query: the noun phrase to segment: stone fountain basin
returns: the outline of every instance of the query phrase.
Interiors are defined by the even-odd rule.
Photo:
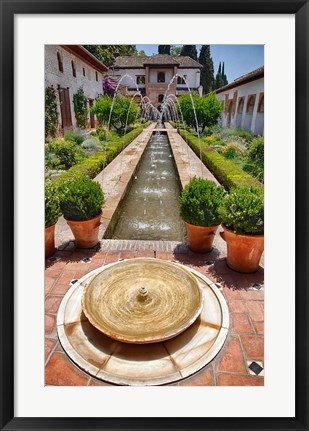
[[[85,288],[82,298],[82,305],[84,313],[92,325],[107,336],[122,342],[136,344],[143,344],[159,342],[172,338],[184,331],[195,322],[203,309],[203,293],[196,278],[186,269],[167,261],[151,258],[138,258],[122,261],[97,274]]]

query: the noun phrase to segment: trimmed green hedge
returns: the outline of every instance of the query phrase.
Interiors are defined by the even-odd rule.
[[[142,132],[144,128],[148,126],[148,123],[143,125],[126,134],[126,135],[113,141],[107,143],[106,152],[102,150],[84,160],[84,161],[72,167],[68,170],[60,174],[54,181],[55,184],[58,188],[63,182],[80,174],[83,174],[93,178],[100,173],[101,170],[108,164],[128,145]]]
[[[248,186],[246,187],[254,186],[259,188],[263,188],[263,185],[256,179],[235,165],[232,161],[228,160],[205,143],[200,141],[202,157],[203,162],[221,184],[228,190],[229,190],[235,187]],[[200,158],[200,150],[198,138],[188,132],[185,135],[185,131],[180,129],[179,132],[181,136],[185,139],[187,138],[187,143]]]

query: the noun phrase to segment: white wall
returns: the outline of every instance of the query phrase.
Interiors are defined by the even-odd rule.
[[[139,69],[125,69],[113,70],[115,71],[110,70],[110,75],[121,79],[124,75],[130,75],[125,77],[121,80],[121,84],[130,88],[136,88],[136,76],[145,76],[145,70],[146,69],[143,68]],[[145,85],[141,84],[138,84],[138,88],[145,88]]]
[[[249,129],[255,134],[264,134],[264,113],[259,113],[257,112],[260,93],[264,93],[264,78],[260,78],[260,79],[238,86],[223,92],[217,94],[217,98],[222,101],[225,101],[225,95],[227,94],[229,99],[233,99],[233,95],[237,90],[237,101],[235,114],[231,118],[230,128],[240,127]],[[254,107],[253,114],[248,115],[246,112],[248,97],[251,95],[256,95]],[[228,127],[229,112],[225,113],[223,112],[221,116],[220,123],[223,127]],[[237,113],[239,98],[244,97],[244,104],[243,113],[241,114]]]
[[[178,70],[178,74],[181,75],[186,75],[186,81],[190,88],[198,88],[200,84],[200,70],[198,69],[189,69],[179,68]],[[187,85],[185,84],[177,84],[177,87],[181,89],[187,89]]]
[[[95,70],[89,65],[60,46],[54,45],[45,45],[45,88],[53,85],[56,90],[58,86],[65,88],[69,88],[71,112],[72,118],[73,128],[76,128],[76,121],[74,113],[73,96],[81,86],[83,88],[85,96],[89,99],[95,99],[98,95],[103,93],[102,84],[103,74],[98,71],[98,81],[96,81]],[[57,55],[57,51],[60,51],[62,55],[63,65],[63,72],[59,71]],[[76,77],[73,76],[71,61],[74,60],[76,72]],[[58,100],[58,120],[61,125],[61,117],[59,99]],[[83,76],[83,67],[85,68],[86,76]]]
[[[131,88],[136,86],[136,76],[145,76],[145,68],[137,68],[135,69],[115,69],[114,71],[110,70],[110,75],[118,78],[117,80],[125,75],[129,75],[130,77],[125,77],[121,82],[122,85],[127,86]],[[190,88],[198,88],[200,84],[200,73],[199,69],[186,69],[178,68],[178,74],[187,76],[186,79]],[[169,83],[172,78],[174,74],[174,70],[170,68],[151,69],[150,65],[149,83],[157,83],[157,75],[159,71],[165,72],[165,82]],[[179,84],[176,86],[184,90],[187,88],[186,84]],[[145,85],[139,84],[138,87],[141,88],[145,88]],[[133,80],[130,78],[131,76]]]

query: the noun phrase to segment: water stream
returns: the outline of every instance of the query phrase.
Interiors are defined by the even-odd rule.
[[[122,205],[121,214],[113,235],[113,239],[157,240],[162,240],[183,241],[185,237],[185,230],[183,222],[179,215],[179,205],[178,201],[180,192],[179,182],[176,171],[170,145],[166,135],[156,132],[148,143],[140,162],[131,187]]]

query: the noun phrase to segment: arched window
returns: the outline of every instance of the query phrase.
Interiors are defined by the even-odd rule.
[[[184,76],[178,76],[177,79],[177,84],[182,85],[182,84],[186,84],[186,81],[187,75],[182,75]]]
[[[264,113],[264,93],[261,93],[259,97],[258,110],[259,113]]]
[[[242,114],[243,113],[244,101],[244,97],[240,97],[239,99],[237,112],[238,114]]]
[[[157,78],[157,82],[160,83],[164,83],[165,81],[165,73],[163,72],[158,72]]]
[[[58,65],[59,71],[63,73],[63,66],[62,55],[60,51],[57,51],[57,55]]]
[[[253,113],[254,107],[256,97],[255,93],[254,95],[250,95],[248,99],[246,113],[251,114]]]
[[[158,96],[158,102],[161,103],[163,102],[164,96],[165,95],[161,94]]]
[[[71,61],[72,71],[73,77],[76,77],[76,70],[74,61],[73,60]]]

